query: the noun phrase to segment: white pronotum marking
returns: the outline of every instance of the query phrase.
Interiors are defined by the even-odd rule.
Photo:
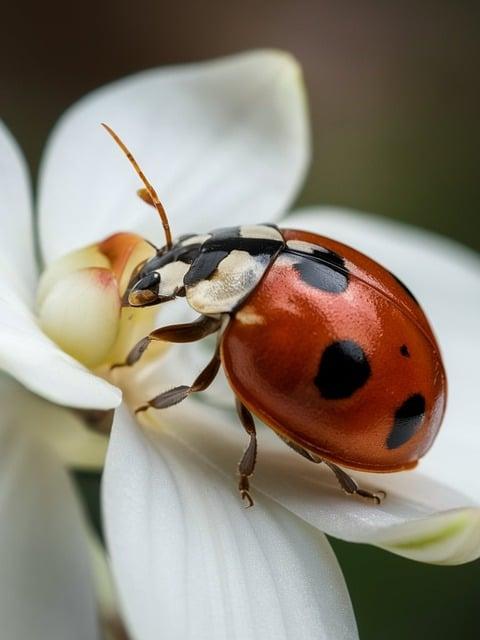
[[[192,286],[187,288],[186,296],[189,303],[198,312],[207,314],[228,312],[234,309],[249,292],[253,290],[262,277],[270,261],[270,256],[265,254],[253,257],[247,251],[233,250],[220,262],[213,276],[209,279],[203,280]]]
[[[183,287],[183,279],[191,265],[180,261],[176,261],[168,264],[158,270],[161,279],[159,289],[159,294],[163,296],[172,296],[179,288]]]
[[[308,242],[297,240],[288,240],[287,243],[287,247],[293,250],[302,252],[307,253],[313,254],[315,250],[319,251],[323,248]]]
[[[244,225],[240,227],[240,236],[243,238],[248,238],[265,239],[274,240],[282,242],[283,238],[280,232],[275,228],[264,225]]]

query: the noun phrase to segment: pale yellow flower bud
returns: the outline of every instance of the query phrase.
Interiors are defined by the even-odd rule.
[[[127,233],[118,233],[102,242],[68,254],[51,264],[42,275],[38,290],[37,303],[39,323],[45,333],[65,351],[91,369],[110,364],[125,357],[133,344],[149,331],[153,315],[151,310],[122,309],[122,298],[133,271],[141,262],[153,255],[154,249],[139,236]],[[142,316],[140,322],[134,322],[133,315]]]

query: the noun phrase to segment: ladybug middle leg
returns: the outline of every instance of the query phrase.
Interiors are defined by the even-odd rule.
[[[164,409],[175,405],[181,402],[192,393],[204,391],[214,380],[219,370],[221,362],[220,357],[219,348],[217,347],[216,351],[208,364],[197,377],[191,386],[183,385],[175,387],[164,392],[149,400],[146,404],[139,407],[135,410],[135,414],[148,410],[149,408]]]

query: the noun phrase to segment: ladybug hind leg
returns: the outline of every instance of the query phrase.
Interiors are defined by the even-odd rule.
[[[357,495],[368,500],[370,500],[379,505],[386,496],[386,493],[382,490],[375,492],[368,491],[360,488],[356,481],[338,466],[326,460],[322,461],[332,470],[344,492],[349,495]]]
[[[322,459],[296,443],[294,441],[279,435],[280,438],[292,449],[303,457],[307,459],[307,460],[316,464],[320,464],[323,460]]]
[[[248,445],[243,454],[238,466],[240,477],[238,488],[242,499],[247,502],[247,507],[253,506],[254,502],[250,494],[250,486],[249,479],[252,475],[255,468],[257,453],[257,442],[256,429],[254,419],[250,412],[241,402],[237,397],[236,399],[236,409],[242,425],[250,438]]]
[[[322,458],[302,447],[293,441],[280,436],[285,443],[296,452],[311,462],[318,464],[323,463],[334,472],[336,478],[344,492],[349,495],[357,495],[367,500],[371,500],[376,504],[380,504],[386,496],[385,492],[381,490],[374,492],[367,491],[359,487],[356,481],[338,466]]]

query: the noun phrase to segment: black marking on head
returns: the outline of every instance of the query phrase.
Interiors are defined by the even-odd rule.
[[[410,357],[410,353],[406,344],[403,344],[400,348],[400,352],[402,356],[409,358]]]
[[[349,397],[366,383],[371,374],[370,364],[363,350],[356,342],[349,340],[344,340],[331,343],[323,352],[318,371],[314,381],[322,396],[327,399],[344,399]]]
[[[390,273],[390,274],[404,290],[414,302],[418,305],[418,301],[414,295],[411,291],[396,275],[391,272]]]
[[[135,288],[139,290],[150,290],[158,293],[158,291],[160,280],[160,275],[155,271],[149,273],[142,278],[137,281]]]
[[[203,251],[201,252],[184,277],[184,285],[188,286],[192,286],[203,280],[208,279],[215,271],[222,260],[227,256],[229,252],[225,250],[217,250],[213,251]]]
[[[386,441],[386,445],[388,449],[396,449],[408,441],[416,434],[422,423],[425,413],[425,397],[418,393],[409,397],[399,408],[395,413],[394,422],[392,429]]]
[[[185,247],[175,243],[171,250],[165,252],[161,250],[154,256],[146,261],[142,267],[141,271],[138,273],[137,278],[141,278],[150,273],[159,270],[164,266],[173,262],[180,261],[189,264],[193,263],[193,262],[198,255],[202,245],[200,244],[193,244]]]
[[[316,251],[314,254],[299,254],[298,260],[293,265],[295,270],[306,284],[329,293],[343,293],[348,286],[349,280],[349,274],[344,262],[343,258],[334,252],[326,251],[321,253]],[[286,253],[296,253],[289,250]]]

